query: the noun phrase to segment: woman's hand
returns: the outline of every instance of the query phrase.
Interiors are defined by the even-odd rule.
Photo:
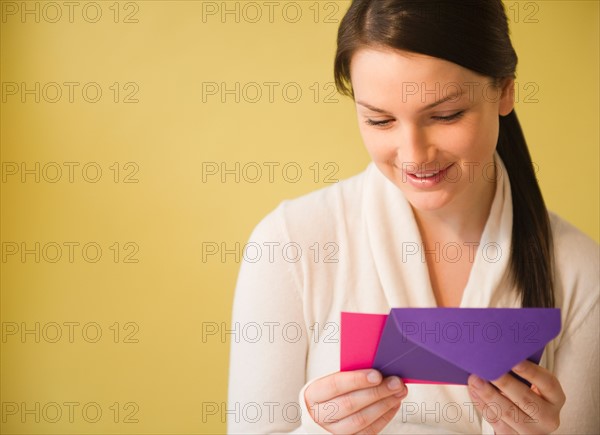
[[[529,387],[508,373],[493,382],[489,383],[474,375],[469,376],[468,386],[469,392],[477,408],[494,429],[496,434],[546,434],[555,431],[560,425],[559,413],[566,399],[558,379],[548,370],[529,361],[525,360],[513,368],[514,372],[531,383]]]
[[[342,372],[337,372],[314,381],[305,389],[305,400],[310,414],[314,421],[331,433],[356,433],[375,434],[380,432],[391,420],[399,409],[401,402],[406,396],[408,392],[406,386],[399,377],[391,376],[384,380],[378,371],[371,369]]]

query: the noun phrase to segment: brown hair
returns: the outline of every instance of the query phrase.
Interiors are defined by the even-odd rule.
[[[452,62],[499,82],[502,78],[514,78],[518,59],[510,40],[507,17],[502,0],[353,0],[339,27],[334,68],[335,83],[340,93],[354,97],[351,84],[350,65],[353,54],[361,47],[385,47],[427,55]],[[513,205],[513,218],[510,267],[511,277],[521,295],[523,307],[553,307],[555,303],[553,271],[554,265],[552,236],[549,218],[524,136],[514,109],[508,116],[501,116],[497,150],[506,168],[510,181]]]

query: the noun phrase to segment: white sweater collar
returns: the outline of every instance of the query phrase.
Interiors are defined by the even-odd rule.
[[[436,303],[423,253],[423,243],[411,207],[401,190],[385,177],[372,162],[367,169],[363,202],[363,220],[367,230],[368,244],[373,256],[378,276],[389,303],[390,307],[436,307]],[[510,258],[512,223],[512,200],[509,179],[504,165],[497,152],[494,157],[500,176],[496,185],[496,190],[489,216],[483,231],[479,246],[475,251],[475,260],[461,302],[460,307],[480,307],[497,306],[501,300],[504,306],[520,306],[515,292],[508,288],[507,274]],[[467,246],[461,246],[462,255],[468,255],[469,251]]]

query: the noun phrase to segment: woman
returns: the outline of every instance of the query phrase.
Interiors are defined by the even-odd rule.
[[[506,15],[501,0],[454,1],[354,0],[340,25],[334,73],[338,89],[355,100],[361,135],[373,161],[363,173],[295,200],[284,202],[256,227],[250,241],[268,247],[284,247],[283,254],[246,260],[240,268],[232,321],[241,328],[251,325],[263,333],[232,343],[228,411],[229,432],[360,433],[598,433],[598,335],[599,298],[598,245],[557,216],[547,212],[514,108],[514,85],[517,57],[510,41]],[[384,379],[376,370],[339,371],[339,312],[387,313],[391,307],[438,307],[561,307],[562,333],[546,347],[540,366],[524,361],[512,369],[533,385],[529,387],[507,374],[490,383],[471,375],[468,386],[404,384],[397,376]]]

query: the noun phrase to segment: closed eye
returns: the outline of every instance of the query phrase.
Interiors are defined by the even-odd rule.
[[[465,111],[463,110],[464,111],[460,111],[448,116],[432,116],[432,119],[443,122],[450,122],[460,118],[464,115]]]
[[[373,126],[386,126],[394,120],[389,119],[387,120],[382,120],[378,121],[370,119],[366,119],[365,123],[368,125]]]

